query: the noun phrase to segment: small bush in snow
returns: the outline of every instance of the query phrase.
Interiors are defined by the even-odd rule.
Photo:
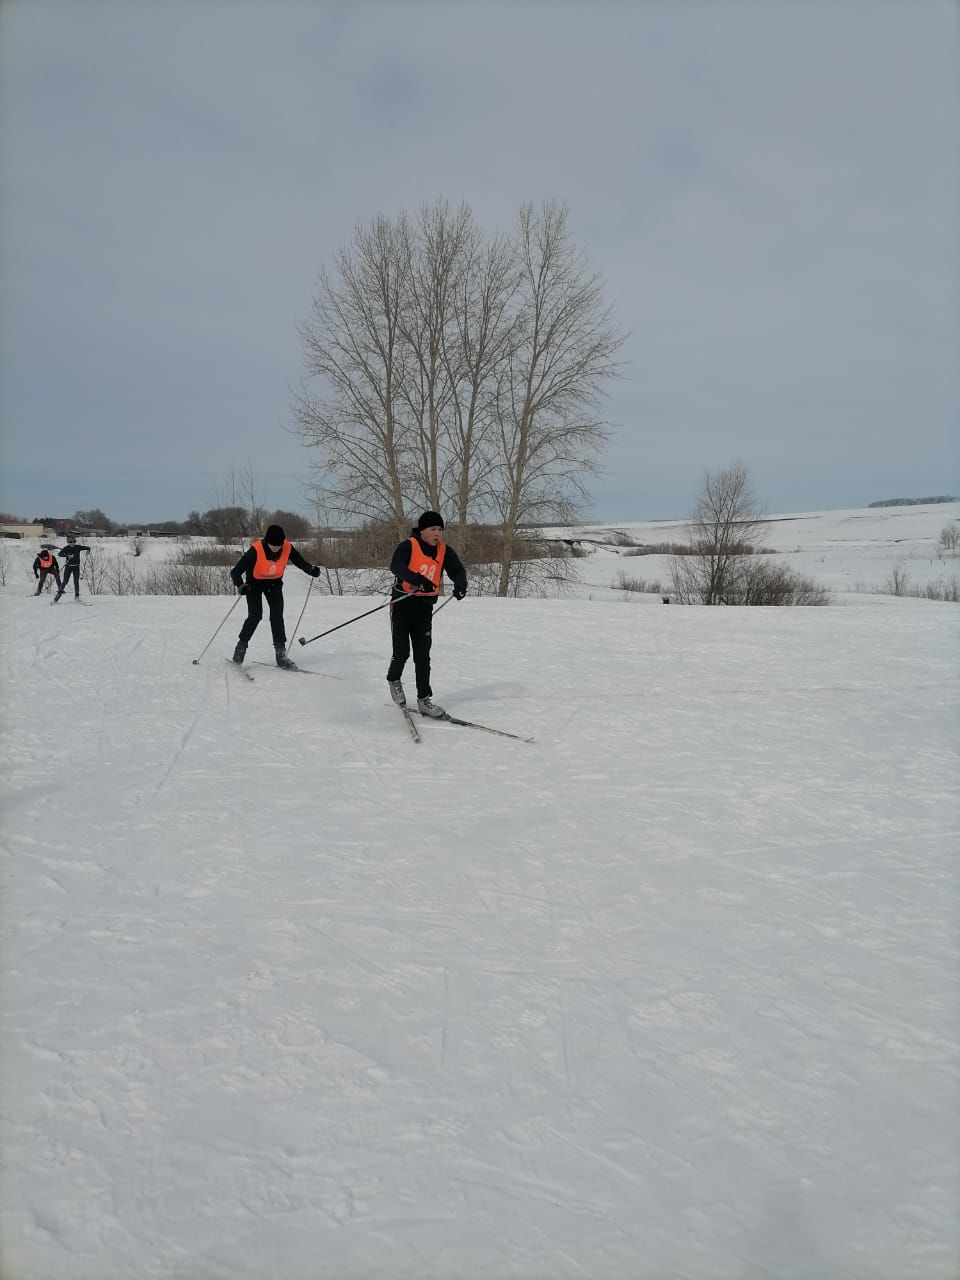
[[[662,587],[659,581],[648,581],[639,577],[632,577],[620,570],[617,581],[617,588],[623,591],[637,593],[643,593],[662,594]]]
[[[909,577],[904,561],[900,560],[894,566],[885,584],[885,593],[896,596],[903,596],[908,593]]]
[[[942,551],[952,551],[957,549],[960,544],[960,522],[956,521],[945,526],[941,531],[939,537],[939,546]]]

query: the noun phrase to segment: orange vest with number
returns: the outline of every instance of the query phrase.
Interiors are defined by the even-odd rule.
[[[276,560],[271,560],[266,556],[262,540],[256,540],[251,544],[256,554],[256,560],[253,570],[252,575],[255,580],[268,580],[282,578],[293,545],[288,541],[284,541],[280,555]]]
[[[436,551],[436,559],[430,557],[425,554],[416,538],[410,537],[411,551],[409,566],[409,572],[419,574],[429,579],[434,585],[434,590],[430,592],[423,591],[418,593],[425,597],[439,595],[442,570],[446,546],[442,541],[437,544]],[[405,592],[410,593],[419,592],[417,588],[406,582],[402,582],[402,587]]]
[[[54,559],[52,555],[48,553],[41,553],[39,556],[39,564],[41,569],[48,570],[54,565]]]

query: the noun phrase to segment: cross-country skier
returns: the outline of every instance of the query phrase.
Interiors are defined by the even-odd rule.
[[[60,549],[58,553],[65,560],[65,568],[63,582],[58,592],[54,598],[54,602],[58,601],[65,592],[72,576],[74,581],[75,599],[79,600],[80,557],[82,552],[90,552],[90,547],[76,542],[76,534],[67,534],[67,546]]]
[[[59,591],[61,584],[58,560],[52,549],[44,547],[38,554],[33,563],[33,570],[38,583],[35,595],[40,595],[44,588],[48,575],[52,576],[56,582]]]
[[[255,540],[231,571],[231,578],[238,590],[247,597],[248,616],[241,629],[232,660],[239,665],[243,662],[249,641],[262,619],[263,599],[267,601],[277,666],[296,671],[296,665],[287,657],[282,578],[288,562],[313,577],[320,575],[320,567],[309,563],[285,537],[283,527],[270,525],[262,538]]]
[[[461,600],[467,593],[467,574],[454,549],[442,541],[444,521],[437,511],[424,511],[410,536],[398,545],[392,556],[390,568],[396,579],[390,608],[392,639],[392,658],[387,677],[393,701],[402,706],[407,705],[400,677],[412,648],[416,678],[418,709],[425,716],[439,719],[447,713],[432,701],[431,674],[432,615],[435,601],[440,593],[443,572],[452,580],[454,599]]]

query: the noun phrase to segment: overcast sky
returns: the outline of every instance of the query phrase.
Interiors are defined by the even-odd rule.
[[[509,228],[522,201],[566,201],[574,239],[605,278],[618,323],[630,333],[607,411],[615,431],[591,514],[605,520],[686,514],[705,468],[745,461],[769,511],[853,506],[889,496],[960,493],[958,7],[949,0],[663,0],[659,3],[291,2],[280,0],[5,0],[0,7],[0,312],[3,472],[0,506],[27,517],[99,506],[115,519],[178,519],[212,503],[229,472],[253,465],[268,505],[310,510],[302,492],[309,455],[289,431],[303,361],[295,326],[308,315],[317,273],[360,222],[443,198],[467,202],[486,231]]]

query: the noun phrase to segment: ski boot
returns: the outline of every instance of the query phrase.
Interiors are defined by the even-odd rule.
[[[400,680],[388,681],[391,697],[394,703],[402,707],[406,707],[406,699],[402,684]]]
[[[447,712],[442,708],[433,702],[431,696],[418,698],[418,709],[421,715],[429,718],[442,719],[447,716]]]
[[[292,660],[287,657],[286,648],[285,644],[275,646],[276,663],[278,667],[287,670],[298,670],[297,666]]]
[[[236,646],[232,657],[232,661],[239,665],[243,663],[246,652],[247,646],[244,642],[240,641]]]

